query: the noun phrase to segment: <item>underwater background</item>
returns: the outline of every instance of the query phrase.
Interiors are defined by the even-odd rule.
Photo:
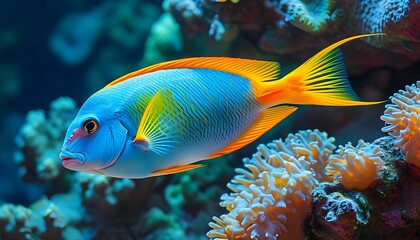
[[[0,0],[0,201],[0,239],[306,239],[363,239],[371,236],[380,239],[420,239],[420,156],[417,152],[420,140],[420,97],[419,93],[420,67],[420,2],[416,0],[342,1],[262,0],[118,0],[90,1],[72,0],[8,1]],[[258,140],[234,153],[206,162],[207,167],[179,174],[140,180],[118,179],[67,170],[62,166],[58,155],[67,127],[85,100],[112,80],[137,69],[167,60],[196,56],[227,56],[278,61],[281,65],[282,74],[288,73],[326,46],[349,36],[383,31],[387,36],[353,41],[342,47],[350,83],[363,101],[387,100],[398,92],[389,102],[375,106],[347,108],[304,106]],[[265,159],[273,166],[269,167],[261,163]]]

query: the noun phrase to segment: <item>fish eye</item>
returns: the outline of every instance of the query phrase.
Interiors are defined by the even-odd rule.
[[[97,121],[96,121],[92,119],[90,120],[86,120],[83,124],[83,128],[84,132],[86,132],[88,134],[92,134],[96,132],[98,128],[99,125],[98,125]]]

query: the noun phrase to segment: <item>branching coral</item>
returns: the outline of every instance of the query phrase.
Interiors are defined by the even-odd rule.
[[[401,90],[390,98],[392,103],[385,105],[386,109],[381,118],[387,125],[381,130],[396,138],[394,144],[396,147],[400,148],[405,156],[406,161],[420,168],[420,124],[420,80],[416,83],[406,87],[405,91]]]
[[[214,229],[208,232],[208,237],[216,239],[234,239],[241,238],[258,239],[262,238],[267,239],[288,238],[299,239],[304,238],[302,234],[304,216],[308,213],[311,200],[311,191],[318,182],[315,177],[314,170],[310,167],[316,163],[322,164],[320,158],[325,158],[323,154],[328,154],[334,149],[333,138],[328,138],[326,134],[315,131],[301,132],[295,135],[289,135],[285,141],[275,141],[267,145],[260,145],[257,152],[252,159],[244,159],[245,167],[250,170],[236,169],[237,175],[228,186],[232,193],[222,195],[220,205],[228,210],[228,214],[212,218],[215,222],[208,225]]]
[[[384,154],[379,147],[379,146],[364,142],[363,140],[359,140],[358,145],[355,147],[349,143],[344,146],[339,146],[339,148],[336,152],[336,154],[330,156],[326,167],[327,175],[333,175],[335,181],[343,185],[346,189],[350,190],[355,189],[362,190],[368,187],[378,176],[378,170],[384,164],[381,158]]]
[[[74,227],[75,223],[81,222],[83,211],[80,207],[80,202],[72,198],[72,194],[67,194],[63,199],[63,195],[57,194],[57,196],[53,196],[50,200],[46,198],[42,198],[33,204],[28,208],[20,205],[6,204],[0,205],[0,239],[43,239],[48,240],[59,239],[70,240],[83,238],[81,232]],[[73,202],[66,202],[66,200],[70,200]]]
[[[20,130],[16,140],[19,151],[15,156],[15,160],[20,167],[20,173],[24,180],[37,181],[47,181],[58,177],[63,171],[60,160],[57,154],[59,150],[68,126],[73,119],[77,112],[76,104],[72,99],[63,97],[52,102],[48,116],[41,110],[37,110],[29,112],[26,118],[26,124]]]
[[[121,179],[113,178],[102,175],[78,172],[76,178],[78,181],[82,197],[82,203],[87,209],[88,213],[101,217],[106,216],[111,222],[109,224],[104,218],[104,221],[100,223],[105,224],[112,225],[112,221],[112,217],[122,214],[125,214],[125,218],[131,218],[142,209],[142,203],[146,202],[148,196],[155,185],[155,179],[153,178],[141,180]],[[138,205],[128,208],[127,203],[133,201]],[[128,212],[127,209],[131,209]]]
[[[294,236],[295,232],[289,226],[297,226],[302,225],[302,217],[306,215],[310,202],[310,192],[316,181],[312,176],[311,171],[305,170],[307,163],[302,156],[299,160],[287,154],[276,154],[263,145],[259,149],[259,154],[255,155],[253,159],[249,160],[246,166],[251,172],[241,169],[235,171],[240,174],[227,186],[234,192],[229,195],[224,194],[220,205],[230,210],[229,214],[223,215],[219,218],[215,217],[212,219],[216,222],[209,225],[214,229],[208,233],[208,237],[212,238],[229,239],[253,239],[260,238],[275,239],[280,236]]]
[[[314,177],[319,181],[325,181],[330,180],[330,176],[326,175],[324,170],[328,162],[328,158],[333,152],[336,147],[334,144],[335,140],[333,137],[328,137],[327,133],[316,130],[308,130],[306,131],[300,131],[296,135],[289,134],[285,140],[280,139],[268,144],[268,146],[278,152],[282,151],[295,157],[295,158],[299,158],[300,156],[304,156],[306,161],[308,161],[310,165],[309,168],[313,173]]]

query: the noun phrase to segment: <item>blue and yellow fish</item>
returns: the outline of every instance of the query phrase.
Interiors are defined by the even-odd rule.
[[[200,160],[215,158],[235,151],[255,140],[297,109],[294,105],[344,106],[369,105],[379,103],[359,101],[348,83],[341,53],[337,47],[351,40],[378,34],[367,34],[347,38],[329,46],[315,55],[289,74],[279,79],[280,65],[276,62],[263,61],[223,57],[201,57],[176,60],[153,65],[128,74],[112,82],[91,96],[84,104],[68,129],[60,155],[64,167],[74,170],[102,174],[114,177],[129,178],[142,178],[175,173],[197,168],[203,165],[194,163]]]

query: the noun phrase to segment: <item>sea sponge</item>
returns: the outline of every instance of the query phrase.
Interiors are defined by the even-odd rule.
[[[349,143],[344,146],[340,145],[335,154],[330,156],[326,170],[328,175],[333,175],[335,182],[339,182],[341,184],[348,190],[357,189],[362,190],[368,187],[374,180],[378,178],[378,170],[383,164],[381,157],[385,155],[378,146],[373,144],[367,143],[360,139],[356,148]]]
[[[257,152],[252,159],[243,159],[245,166],[249,171],[239,168],[235,170],[238,174],[227,186],[233,193],[222,195],[220,205],[230,212],[219,217],[213,217],[214,222],[208,224],[213,229],[208,232],[207,237],[214,239],[276,239],[280,237],[294,239],[303,239],[303,220],[308,213],[311,202],[311,191],[318,183],[316,176],[322,178],[322,174],[317,174],[312,167],[315,163],[322,164],[335,147],[332,143],[334,139],[329,137],[324,133],[316,131],[302,131],[295,135],[290,134],[284,141],[278,140],[266,145],[260,145]]]
[[[406,161],[420,168],[420,91],[420,81],[417,81],[417,83],[410,86],[406,85],[405,90],[401,90],[390,97],[392,104],[386,104],[384,113],[380,118],[388,125],[382,128],[382,131],[387,133],[395,138],[394,146],[400,148],[405,157]]]

